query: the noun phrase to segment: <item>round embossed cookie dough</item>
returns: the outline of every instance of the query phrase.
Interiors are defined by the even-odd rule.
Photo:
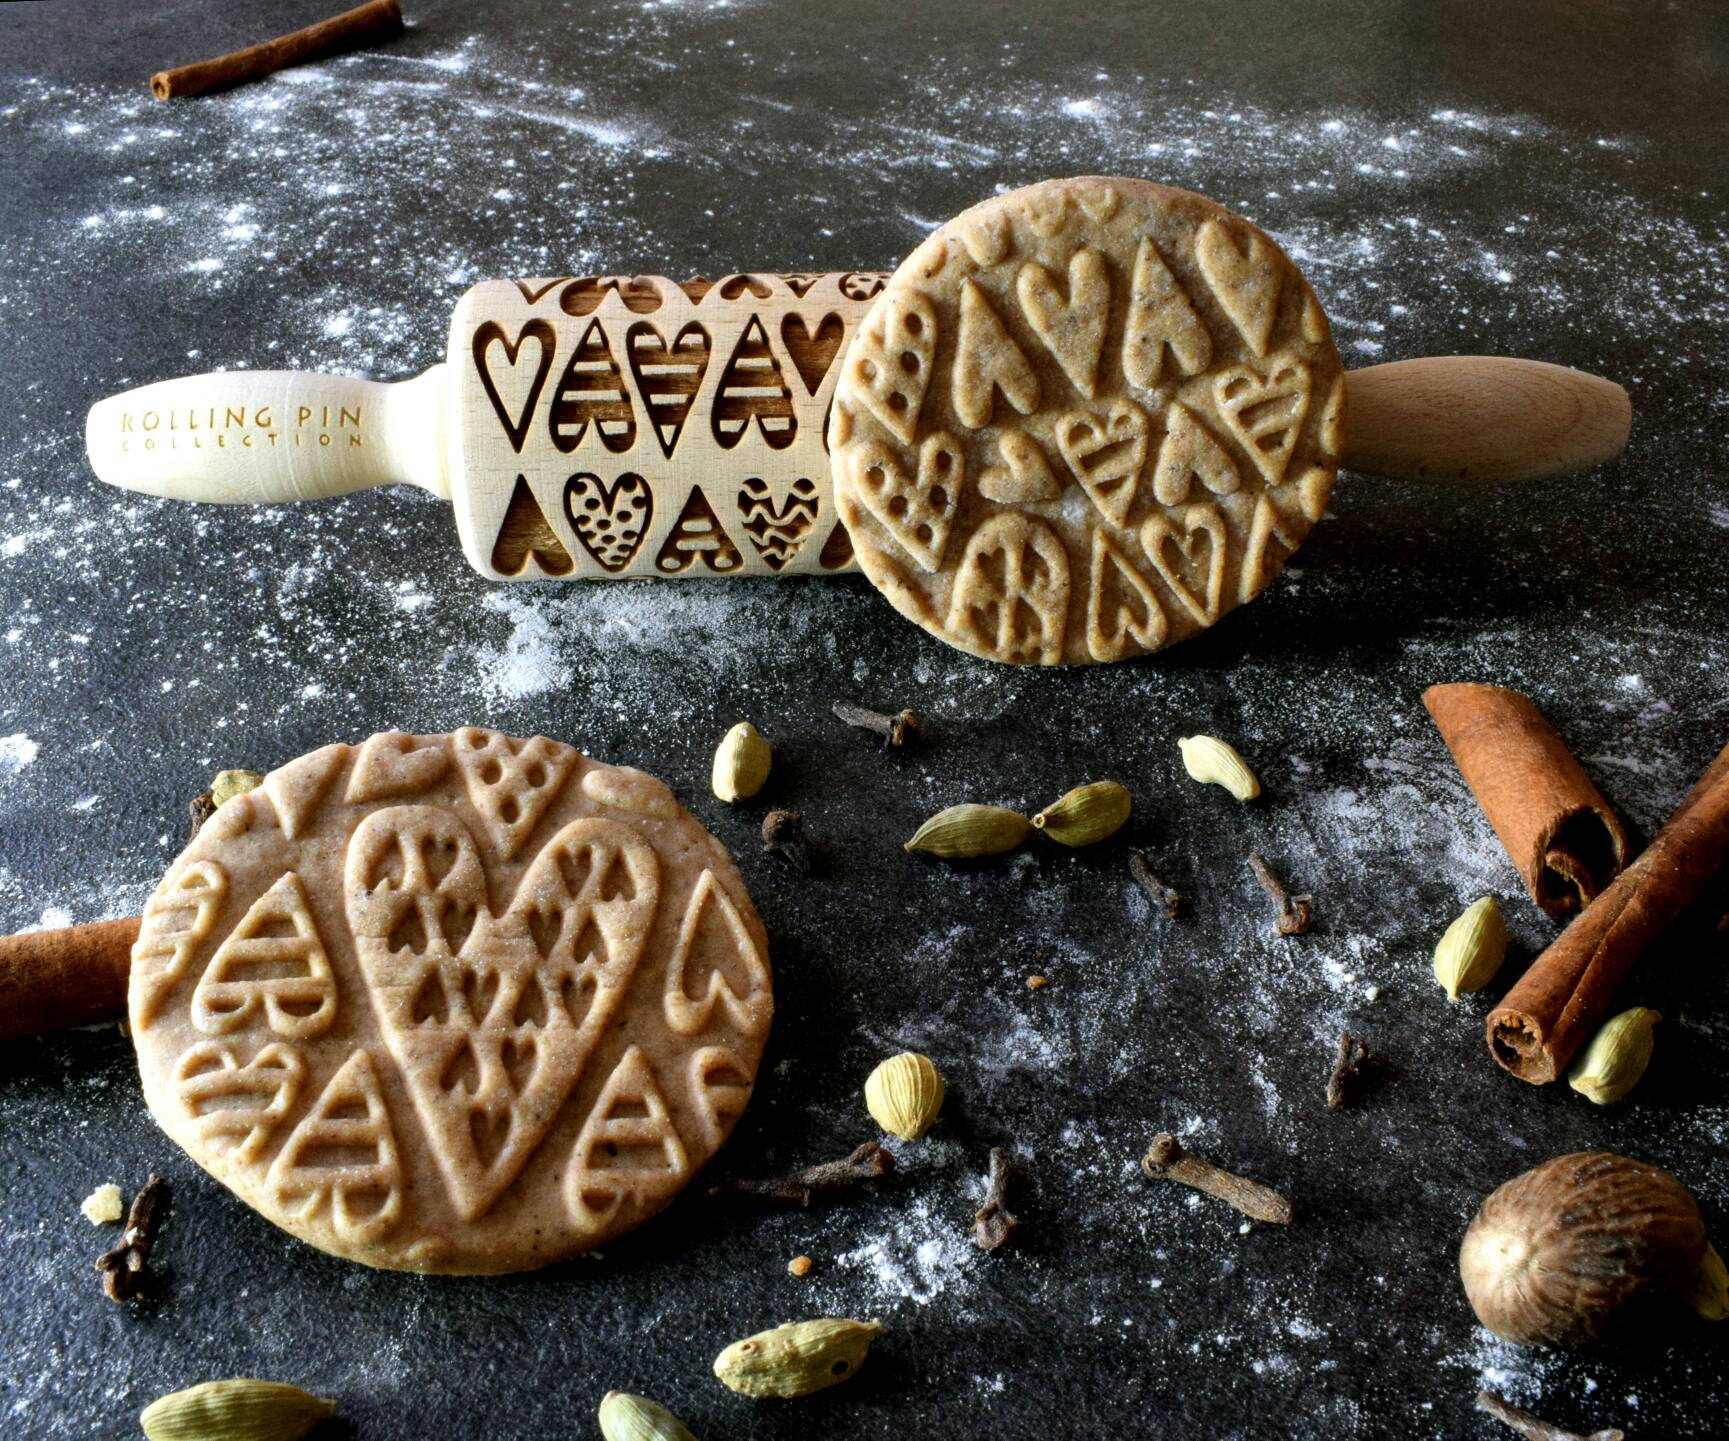
[[[959,648],[998,661],[1047,664],[1112,661],[1158,649],[1202,630],[1268,584],[1323,511],[1337,472],[1344,373],[1323,312],[1307,282],[1271,238],[1227,210],[1193,193],[1136,180],[1089,177],[1044,182],[980,203],[936,231],[896,271],[848,351],[828,430],[837,502],[865,572],[901,612]]]
[[[722,1144],[749,1097],[774,1004],[764,931],[731,858],[656,779],[588,760],[564,744],[468,728],[447,736],[375,735],[360,746],[329,745],[270,773],[260,789],[224,804],[175,863],[149,902],[133,955],[129,1007],[147,1102],[159,1123],[206,1169],[269,1219],[320,1248],[370,1265],[435,1272],[499,1272],[533,1267],[602,1243],[661,1209]]]

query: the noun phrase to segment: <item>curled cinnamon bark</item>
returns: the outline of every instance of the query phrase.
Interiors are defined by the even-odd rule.
[[[256,80],[286,67],[348,51],[402,34],[405,28],[398,0],[371,0],[366,4],[287,35],[220,57],[159,72],[150,81],[153,96],[161,100],[212,92]]]
[[[1430,686],[1423,700],[1462,774],[1539,908],[1556,918],[1583,910],[1627,864],[1628,840],[1622,824],[1554,730],[1526,695],[1494,685],[1462,683]]]
[[[1548,947],[1488,1018],[1488,1041],[1496,1060],[1520,1079],[1542,1084],[1558,1077],[1610,1007],[1617,989],[1639,954],[1700,897],[1729,859],[1729,749],[1725,747],[1648,848]]]
[[[9,1039],[111,1019],[125,1012],[131,949],[142,924],[137,916],[63,929],[0,937],[0,1039]]]

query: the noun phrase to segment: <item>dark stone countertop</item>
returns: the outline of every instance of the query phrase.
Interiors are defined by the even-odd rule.
[[[0,1064],[0,1432],[9,1438],[128,1436],[151,1397],[216,1374],[268,1374],[332,1395],[355,1438],[581,1436],[608,1387],[656,1395],[703,1437],[1494,1437],[1470,1398],[1486,1384],[1580,1429],[1621,1424],[1633,1438],[1721,1435],[1725,1338],[1682,1325],[1633,1352],[1523,1352],[1476,1328],[1453,1269],[1462,1226],[1490,1188],[1548,1155],[1595,1146],[1637,1153],[1692,1184],[1720,1238],[1729,1224],[1729,1040],[1720,952],[1657,955],[1628,990],[1666,1015],[1649,1079],[1616,1109],[1516,1083],[1489,1063],[1480,1029],[1493,989],[1450,1008],[1428,974],[1438,931],[1477,894],[1501,896],[1522,958],[1553,932],[1527,901],[1419,707],[1433,680],[1491,678],[1533,693],[1629,821],[1648,836],[1729,734],[1729,493],[1723,482],[1729,278],[1721,193],[1729,19],[1713,8],[1584,3],[1134,5],[654,3],[494,6],[413,0],[403,41],[205,101],[155,104],[149,73],[317,18],[321,0],[124,6],[66,1],[0,12],[0,930],[134,913],[180,844],[185,800],[224,765],[272,766],[330,739],[476,723],[553,736],[659,774],[738,854],[773,940],[780,1011],[755,1101],[719,1165],[747,1173],[840,1154],[870,1133],[858,1087],[883,1053],[924,1049],[950,1078],[948,1118],[881,1194],[795,1214],[718,1213],[694,1196],[605,1254],[515,1278],[450,1280],[370,1272],[320,1255],[248,1212],[165,1140],[144,1112],[127,1042],[111,1028],[8,1044]],[[456,297],[491,275],[888,266],[935,223],[1000,186],[1079,172],[1140,174],[1202,190],[1271,229],[1315,282],[1349,364],[1455,350],[1525,354],[1611,374],[1635,393],[1635,440],[1624,461],[1579,478],[1487,491],[1347,479],[1287,578],[1204,637],[1144,663],[1040,674],[973,662],[901,622],[862,579],[509,589],[466,568],[442,505],[399,490],[267,513],[180,507],[106,491],[82,462],[82,414],[101,394],[195,369],[301,367],[401,378],[436,360]],[[1121,847],[954,871],[905,857],[897,844],[928,811],[965,798],[1030,807],[1107,774],[1134,792],[1132,834],[1196,900],[1191,921],[1153,916],[1126,879]],[[779,1320],[819,1313],[879,1316],[889,1328],[858,1380],[806,1403],[745,1402],[707,1374],[721,1344]],[[757,810],[720,807],[704,783],[713,741],[747,714],[776,741],[774,799],[804,808],[831,842],[832,873],[807,884],[756,849]],[[155,1298],[121,1309],[101,1297],[89,1262],[107,1242],[76,1211],[91,1186],[158,1168],[174,1188]],[[1234,1214],[1142,1179],[1135,1161],[1160,1128],[1291,1193],[1299,1223],[1240,1233]],[[1181,776],[1174,739],[1198,730],[1232,737],[1261,769],[1267,801],[1247,810]],[[1022,1245],[984,1257],[967,1238],[987,1148],[1017,1146]],[[887,758],[826,714],[837,696],[925,709],[934,739],[923,755]],[[1258,847],[1317,900],[1317,933],[1280,941],[1242,857]],[[1385,1059],[1359,1106],[1329,1114],[1321,1093],[1341,1025]]]

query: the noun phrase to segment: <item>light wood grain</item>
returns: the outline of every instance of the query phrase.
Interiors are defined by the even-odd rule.
[[[447,366],[453,380],[453,498],[464,551],[475,568],[494,579],[665,577],[832,573],[853,568],[851,545],[833,505],[824,429],[846,350],[884,279],[875,272],[812,275],[746,274],[680,283],[651,275],[489,282],[467,292],[452,321]]]
[[[1489,356],[1437,356],[1389,363],[1347,373],[1342,464],[1347,469],[1399,479],[1446,479],[1493,482],[1535,479],[1572,472],[1610,461],[1625,450],[1631,426],[1631,402],[1624,388],[1597,375],[1537,361]]]

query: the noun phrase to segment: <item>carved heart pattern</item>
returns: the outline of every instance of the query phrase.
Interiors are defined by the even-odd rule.
[[[663,297],[653,277],[608,275],[583,277],[571,282],[560,296],[560,306],[568,314],[579,318],[590,314],[601,306],[610,294],[618,292],[627,310],[639,314],[650,314],[662,307]]]
[[[767,481],[753,477],[746,480],[738,496],[742,527],[753,548],[770,568],[778,572],[790,562],[814,526],[818,508],[817,485],[808,478],[799,478],[777,509]]]
[[[584,473],[571,476],[566,483],[563,502],[567,519],[585,550],[608,573],[619,573],[629,564],[646,538],[653,516],[653,491],[642,476],[628,472],[621,475],[609,487],[596,475]]]
[[[626,348],[633,376],[648,410],[649,421],[665,456],[670,458],[702,383],[711,356],[711,339],[705,328],[692,322],[680,329],[670,348],[661,333],[653,325],[642,321],[632,326],[627,334]]]
[[[840,316],[832,313],[823,316],[813,332],[808,329],[803,318],[792,312],[783,317],[781,328],[782,339],[806,390],[812,396],[817,394],[840,349],[845,333],[845,326]]]
[[[1057,421],[1056,438],[1066,463],[1101,514],[1118,527],[1127,525],[1149,446],[1150,422],[1146,412],[1132,402],[1120,400],[1113,404],[1107,417],[1101,419],[1084,410],[1074,411]]]
[[[543,318],[527,321],[513,342],[497,322],[489,320],[475,329],[472,344],[474,362],[484,390],[515,451],[520,452],[552,365],[557,340],[553,326]],[[532,371],[528,369],[522,351],[531,340],[538,351]],[[488,352],[496,344],[504,355],[501,363],[491,360]]]
[[[1183,513],[1181,535],[1166,515],[1157,512],[1142,525],[1141,540],[1143,550],[1184,608],[1203,626],[1211,625],[1219,617],[1229,538],[1226,523],[1218,508],[1208,503],[1188,506]],[[1196,594],[1189,581],[1201,575],[1197,546],[1204,536],[1207,546],[1203,596]],[[1180,560],[1174,567],[1165,557],[1167,544],[1177,551]]]

